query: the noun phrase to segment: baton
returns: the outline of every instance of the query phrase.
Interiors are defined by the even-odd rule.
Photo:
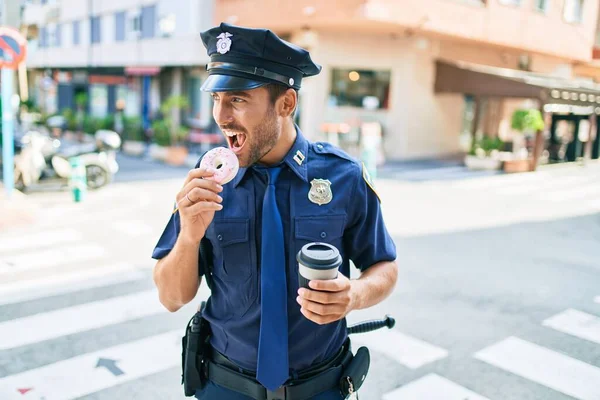
[[[367,321],[360,323],[347,327],[348,334],[364,333],[387,327],[391,330],[395,324],[395,319],[390,316],[391,315],[386,315],[385,319]]]

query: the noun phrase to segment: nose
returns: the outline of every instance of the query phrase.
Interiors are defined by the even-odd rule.
[[[214,102],[213,111],[213,116],[217,125],[222,126],[231,124],[233,121],[233,117],[231,108],[225,103],[227,102],[220,101]]]

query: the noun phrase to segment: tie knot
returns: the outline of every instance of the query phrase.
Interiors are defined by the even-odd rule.
[[[267,171],[269,177],[269,181],[268,184],[270,185],[274,185],[276,182],[280,173],[282,168],[280,167],[275,167],[271,168],[268,168]]]

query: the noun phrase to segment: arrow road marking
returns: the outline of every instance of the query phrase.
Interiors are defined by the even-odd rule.
[[[123,370],[122,370],[116,366],[116,364],[117,360],[102,358],[100,358],[97,363],[96,368],[99,368],[104,367],[115,376],[123,375],[124,374]]]
[[[0,400],[21,400],[26,399],[39,400],[44,397],[50,400],[70,400],[91,394],[123,383],[128,382],[173,368],[181,368],[181,341],[182,331],[179,329],[154,336],[85,354],[0,379]],[[120,369],[128,373],[118,375],[107,369],[97,367],[100,359],[111,361],[119,359]],[[36,388],[25,395],[20,394],[16,388]]]

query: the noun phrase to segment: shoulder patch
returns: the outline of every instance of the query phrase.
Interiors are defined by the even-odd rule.
[[[375,188],[374,182],[373,181],[363,161],[362,164],[362,176],[366,183],[371,189],[375,194],[381,203],[381,199]]]

